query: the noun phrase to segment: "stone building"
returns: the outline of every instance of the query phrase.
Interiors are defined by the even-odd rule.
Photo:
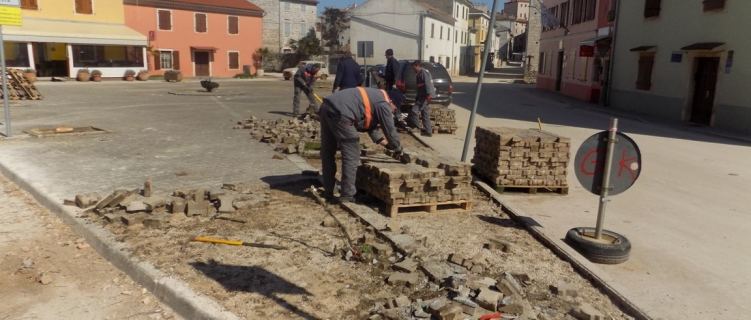
[[[290,53],[289,40],[292,39],[297,40],[305,36],[311,28],[315,30],[317,20],[317,9],[318,1],[314,0],[253,0],[252,2],[263,9],[266,13],[263,19],[263,46],[268,48],[273,52]]]

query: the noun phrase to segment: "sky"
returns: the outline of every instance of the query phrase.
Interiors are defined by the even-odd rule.
[[[354,3],[359,5],[365,2],[365,0],[319,0],[318,9],[319,16],[323,12],[325,7],[330,7],[343,8]],[[499,8],[500,4],[506,2],[506,0],[499,1]],[[478,3],[482,3],[487,1],[476,1],[474,2]],[[488,1],[488,5],[492,4],[492,1]]]

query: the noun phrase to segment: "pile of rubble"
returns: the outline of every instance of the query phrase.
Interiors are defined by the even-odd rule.
[[[364,163],[358,167],[356,180],[357,188],[362,190],[388,204],[405,204],[437,203],[451,201],[472,200],[471,177],[471,167],[467,164],[441,157],[417,156],[414,164],[402,164],[385,156],[374,156],[362,159]]]
[[[489,128],[477,127],[475,135],[476,139],[476,145],[474,150],[473,167],[479,175],[497,186],[514,186],[529,187],[534,186],[563,187],[567,186],[567,167],[570,160],[570,139],[540,130],[535,129]]]
[[[386,229],[391,241],[400,243],[395,253],[388,244],[378,243],[373,234],[366,233],[361,241],[360,248],[366,248],[366,255],[360,257],[366,261],[375,258],[372,263],[384,270],[392,269],[385,282],[393,286],[405,286],[418,294],[409,294],[413,297],[422,297],[426,299],[411,299],[406,295],[401,295],[382,304],[378,303],[374,306],[368,319],[376,320],[387,319],[499,319],[501,314],[508,319],[554,319],[567,312],[579,319],[604,319],[604,315],[589,304],[577,304],[574,299],[579,295],[578,288],[563,281],[559,281],[554,286],[546,287],[539,285],[528,274],[514,274],[507,272],[495,277],[489,276],[490,272],[485,250],[480,252],[470,259],[454,254],[450,255],[446,262],[434,261],[435,257],[424,247],[427,237],[418,240],[407,234],[410,230],[391,223]],[[489,250],[501,250],[505,252],[513,252],[515,244],[499,239],[492,239],[485,247]],[[550,304],[554,296],[567,302]],[[423,278],[421,271],[427,276]]]
[[[268,205],[270,197],[268,188],[259,187],[247,188],[240,183],[224,184],[221,189],[182,189],[174,190],[170,196],[156,195],[152,193],[152,181],[147,178],[143,189],[136,188],[131,190],[116,190],[111,194],[103,198],[97,193],[76,195],[75,200],[66,200],[65,204],[79,207],[102,217],[106,222],[111,223],[121,222],[126,225],[142,224],[148,227],[158,227],[172,219],[180,219],[193,216],[206,216],[218,213],[232,213],[237,210],[264,207]]]
[[[287,154],[298,154],[317,153],[317,151],[308,149],[317,149],[320,144],[320,123],[308,114],[302,120],[296,119],[290,119],[266,120],[253,117],[238,122],[234,129],[251,129],[251,136],[255,139],[267,143],[274,146],[276,151],[283,152]]]
[[[456,124],[455,110],[440,106],[432,105],[430,109],[430,117],[433,130],[433,133],[444,132],[454,134],[458,128]]]

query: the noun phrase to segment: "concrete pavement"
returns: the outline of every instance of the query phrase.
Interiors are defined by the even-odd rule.
[[[706,128],[696,128],[687,124],[654,119],[616,112],[620,122],[619,130],[629,135],[639,144],[643,158],[643,170],[639,179],[630,190],[614,198],[609,207],[604,227],[628,236],[633,245],[630,261],[614,266],[600,265],[601,270],[630,292],[629,298],[654,318],[683,319],[699,316],[704,319],[743,319],[751,310],[751,274],[746,270],[751,263],[751,248],[746,230],[751,227],[751,201],[746,198],[751,182],[751,168],[746,163],[751,156],[751,144],[745,140],[722,137],[729,134]],[[484,83],[475,124],[479,126],[502,126],[524,128],[537,128],[537,117],[541,118],[545,130],[571,138],[574,151],[588,135],[607,129],[611,111],[549,92],[537,90],[533,85],[511,84],[497,76],[490,75]],[[569,173],[570,194],[566,196],[507,193],[502,196],[545,227],[548,233],[564,237],[568,229],[581,226],[595,226],[598,198],[581,188],[574,175]],[[454,78],[454,103],[459,129],[456,135],[439,134],[425,140],[441,153],[460,158],[468,120],[473,101],[476,78]],[[467,160],[472,158],[473,142]],[[573,173],[573,162],[568,169]]]

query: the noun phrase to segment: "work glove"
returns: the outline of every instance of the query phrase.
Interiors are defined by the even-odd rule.
[[[427,96],[426,99],[426,100],[429,104],[432,100],[431,96]]]
[[[400,158],[400,160],[403,164],[407,164],[411,163],[411,159],[408,153],[403,153]]]

